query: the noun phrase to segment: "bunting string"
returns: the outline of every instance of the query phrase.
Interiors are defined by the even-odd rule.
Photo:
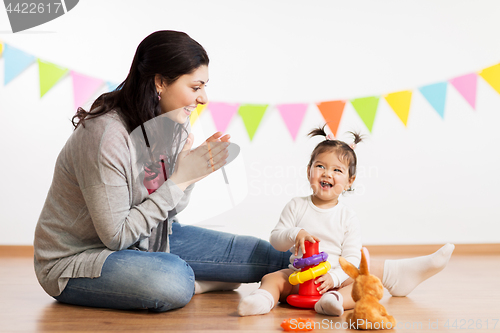
[[[480,77],[492,87],[500,95],[500,63],[475,72],[463,75],[410,90],[400,91],[389,93],[382,96],[371,96],[355,98],[350,100],[337,100],[314,103],[279,104],[273,105],[280,115],[294,142],[307,111],[311,105],[315,105],[333,135],[337,137],[337,131],[344,113],[345,106],[348,101],[370,133],[372,132],[379,104],[380,98],[384,98],[387,103],[406,128],[411,110],[411,102],[415,91],[419,92],[442,119],[445,119],[445,110],[448,86],[452,86],[472,109],[476,110],[476,99],[478,79]],[[0,41],[0,55],[4,60],[4,87],[23,73],[30,66],[36,64],[38,68],[39,78],[40,98],[42,98],[65,77],[70,76],[73,85],[74,101],[75,109],[85,104],[98,91],[104,87],[108,92],[116,89],[118,84],[99,78],[92,77],[36,57]],[[209,112],[217,130],[224,133],[232,121],[238,116],[243,123],[251,142],[258,131],[259,127],[266,113],[271,109],[269,104],[259,104],[231,103],[211,101],[204,105],[199,105],[191,115],[190,121],[192,126],[203,112]]]

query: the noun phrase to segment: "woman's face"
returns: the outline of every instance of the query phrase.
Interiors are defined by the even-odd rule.
[[[164,115],[173,121],[181,124],[185,123],[193,110],[195,110],[198,104],[207,104],[207,97],[205,89],[208,81],[208,66],[202,65],[192,72],[193,73],[183,75],[170,85],[156,81],[157,91],[159,91],[161,97],[160,104],[162,115]]]

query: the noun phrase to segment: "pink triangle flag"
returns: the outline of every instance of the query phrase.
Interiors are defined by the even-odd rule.
[[[280,113],[294,141],[295,141],[297,134],[303,119],[308,107],[308,104],[281,104],[276,106]]]
[[[474,110],[475,108],[477,85],[477,73],[471,73],[448,80],[457,90],[471,106]]]
[[[210,102],[207,108],[209,110],[215,125],[217,131],[224,133],[233,117],[237,112],[239,107],[239,103]]]
[[[74,99],[74,105],[76,109],[84,105],[89,99],[104,82],[105,81],[95,78],[91,77],[78,73],[74,71],[71,71],[71,75],[73,83]]]

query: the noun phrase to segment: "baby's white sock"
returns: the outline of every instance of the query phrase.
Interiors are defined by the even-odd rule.
[[[343,296],[339,292],[335,291],[329,291],[322,295],[319,301],[316,303],[314,308],[317,313],[334,316],[340,316],[344,313],[343,302]]]
[[[199,294],[212,291],[218,291],[233,290],[238,288],[242,284],[238,283],[223,282],[217,281],[202,281],[196,280],[195,283],[195,294]]]
[[[422,282],[441,271],[447,264],[455,247],[453,244],[448,243],[431,255],[413,258],[394,260],[386,260],[384,266],[384,272],[382,282],[392,296],[406,296],[417,286]]]
[[[274,301],[273,296],[266,290],[262,289],[258,289],[249,295],[243,298],[240,302],[238,308],[238,312],[240,316],[247,316],[254,315],[265,314],[271,311],[274,306]]]

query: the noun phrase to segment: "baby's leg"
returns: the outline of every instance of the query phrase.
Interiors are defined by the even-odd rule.
[[[258,289],[242,299],[238,307],[238,312],[241,316],[245,316],[263,314],[267,313],[277,304],[279,300],[285,298],[292,292],[293,286],[288,282],[288,278],[293,271],[290,269],[284,269],[279,271],[265,275],[262,279],[261,285]]]
[[[453,244],[446,244],[436,252],[430,255],[420,257],[395,260],[375,261],[371,261],[371,273],[380,278],[383,284],[388,290],[392,296],[406,296],[416,287],[425,280],[441,271],[447,264],[455,248]]]
[[[338,292],[342,295],[343,301],[343,307],[345,310],[349,310],[354,308],[355,304],[355,302],[352,298],[352,294],[353,282],[345,287],[338,290]]]
[[[351,295],[353,284],[351,283],[345,287],[335,290],[329,291],[322,295],[321,299],[315,304],[315,308],[316,312],[323,314],[335,316],[341,316],[345,310],[343,309],[348,310],[354,308],[355,303]]]

